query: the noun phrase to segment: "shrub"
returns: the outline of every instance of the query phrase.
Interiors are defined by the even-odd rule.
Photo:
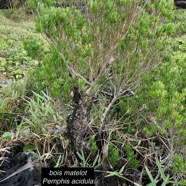
[[[171,23],[173,2],[142,1],[124,0],[115,1],[109,0],[91,0],[87,2],[86,12],[82,11],[74,6],[63,8],[57,8],[53,6],[46,6],[42,3],[38,3],[38,8],[37,29],[44,33],[51,47],[50,53],[43,60],[42,66],[35,73],[35,79],[37,91],[46,87],[50,94],[61,99],[62,103],[69,104],[65,109],[70,111],[69,115],[66,119],[67,123],[68,135],[71,149],[75,154],[82,151],[85,156],[91,153],[94,158],[96,153],[100,153],[103,159],[107,159],[111,166],[120,167],[125,163],[133,169],[137,169],[144,165],[139,163],[136,159],[142,159],[146,162],[146,155],[144,151],[139,150],[141,146],[147,145],[147,150],[151,155],[150,148],[153,150],[153,155],[156,156],[155,149],[158,143],[152,140],[149,144],[146,140],[143,145],[139,139],[144,137],[143,135],[151,136],[159,132],[159,127],[165,129],[158,134],[165,135],[165,131],[171,127],[177,128],[184,122],[183,107],[185,93],[181,90],[174,92],[178,80],[171,82],[181,72],[173,69],[171,63],[163,63],[167,54],[168,50],[165,45],[174,32],[175,26]],[[138,137],[138,132],[142,134],[142,128],[145,133]],[[131,139],[129,136],[135,133],[136,136]],[[92,143],[92,136],[95,137],[96,142]],[[151,156],[147,161],[153,161]],[[148,75],[153,72],[153,76]],[[115,152],[110,156],[111,152]]]

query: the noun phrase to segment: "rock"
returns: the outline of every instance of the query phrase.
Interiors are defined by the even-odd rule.
[[[175,0],[174,3],[177,8],[179,8],[186,9],[186,0]]]
[[[18,8],[24,4],[26,0],[0,0],[0,9],[5,9],[14,8]]]
[[[8,86],[10,84],[11,80],[1,80],[0,78],[0,88],[2,88]]]
[[[31,158],[32,160],[31,154],[29,154],[22,152],[20,152],[15,155],[16,156],[10,157],[12,156],[7,155],[7,157],[3,157],[0,162],[1,168],[0,167],[1,172],[4,171],[0,175],[0,185],[9,186],[33,186],[35,185],[40,186],[41,184],[41,175],[38,171],[33,168],[34,169],[29,169],[29,168],[16,174],[17,175],[10,176],[14,173],[20,168],[27,164],[29,159],[32,161]],[[2,180],[4,180],[5,178],[6,180],[2,182],[1,181]],[[11,177],[7,179],[6,178],[9,176]]]

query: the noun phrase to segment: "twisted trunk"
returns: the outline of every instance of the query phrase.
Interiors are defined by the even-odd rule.
[[[76,153],[81,151],[82,150],[86,153],[88,149],[88,143],[86,137],[87,132],[88,134],[88,127],[90,115],[91,108],[92,106],[92,102],[93,98],[87,95],[85,95],[79,92],[78,87],[74,87],[74,92],[73,90],[74,95],[73,98],[73,102],[74,106],[72,114],[68,117],[67,122],[68,137],[70,140],[70,142],[71,148],[75,155],[76,155]]]

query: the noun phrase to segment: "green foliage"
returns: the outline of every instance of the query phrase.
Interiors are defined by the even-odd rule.
[[[31,34],[30,31],[32,27],[32,21],[28,23],[28,19],[26,23],[22,20],[22,22],[15,22],[12,20],[6,18],[2,12],[0,12],[0,19],[2,20],[2,24],[0,28],[0,66],[1,76],[2,76],[6,79],[19,79],[23,78],[28,70],[29,67],[33,65],[33,60],[28,56],[23,44],[23,41]],[[36,35],[37,34],[33,34],[31,35]]]
[[[143,118],[150,120],[148,125],[146,121],[138,122],[148,135],[152,135],[162,129],[161,133],[162,135],[171,127],[178,129],[184,121],[183,109],[184,95],[184,91],[175,91],[177,87],[175,79],[179,76],[180,71],[172,68],[172,63],[167,62],[163,65],[158,66],[163,61],[166,54],[165,45],[169,37],[173,36],[176,27],[171,21],[173,13],[172,10],[172,3],[164,1],[160,3],[148,1],[143,9],[133,1],[117,1],[105,0],[103,1],[98,0],[94,1],[89,1],[87,7],[88,9],[87,14],[82,14],[79,10],[74,7],[60,8],[45,6],[46,5],[38,2],[38,9],[39,15],[37,21],[37,29],[45,34],[52,48],[50,52],[43,60],[42,66],[35,73],[35,86],[39,89],[47,88],[51,95],[59,98],[67,104],[71,101],[71,94],[75,85],[83,95],[94,96],[100,100],[95,107],[101,109],[95,109],[96,118],[95,123],[100,124],[99,130],[101,131],[103,126],[110,122],[111,117],[116,116],[117,122],[124,121],[128,121],[128,123],[135,123],[133,113],[137,113],[138,106],[147,105],[150,111],[145,110],[139,112],[137,117],[140,118],[144,114]],[[119,150],[109,143],[109,162],[113,167],[119,158]],[[126,144],[125,149],[128,162],[134,167],[138,167],[138,162],[135,158],[134,152],[130,145]],[[150,72],[153,66],[157,73],[146,78],[146,72]],[[134,126],[125,124],[128,131],[134,131]],[[92,140],[88,142],[91,144],[91,150],[96,151],[96,147]],[[111,97],[102,97],[102,92],[106,92]],[[116,115],[115,109],[117,105],[121,113]],[[127,90],[129,94],[134,95],[130,100],[127,96]],[[111,70],[112,78],[108,77]],[[107,118],[108,113],[112,114]],[[124,118],[123,113],[126,114]],[[139,80],[146,79],[142,81]]]
[[[38,2],[39,3],[43,3],[47,6],[51,6],[56,2],[52,0],[27,0],[26,3],[26,5],[25,5],[28,10],[31,11],[36,11],[37,7]]]
[[[5,132],[1,135],[0,140],[1,141],[11,140],[17,138],[17,136],[19,136],[23,138],[24,138],[28,137],[30,133],[30,129],[28,125],[25,125],[22,124],[18,125],[15,129],[15,127],[14,125],[11,129],[11,132]]]
[[[86,116],[88,128],[90,127],[94,134],[90,134],[88,143],[90,147],[90,153],[94,154],[99,150],[95,140],[103,132],[118,131],[121,127],[123,133],[115,137],[118,144],[122,144],[127,133],[138,136],[138,132],[143,133],[148,136],[152,136],[157,134],[168,138],[169,145],[174,151],[179,153],[181,148],[185,145],[185,101],[186,92],[184,83],[185,81],[185,55],[183,55],[185,48],[184,42],[175,41],[171,44],[172,40],[170,39],[177,28],[172,22],[172,3],[164,0],[160,2],[156,1],[147,1],[144,7],[136,1],[128,0],[110,1],[112,0],[90,0],[87,5],[87,12],[83,13],[77,7],[57,8],[53,6],[52,1],[28,1],[27,6],[32,10],[38,9],[37,30],[43,32],[50,46],[39,40],[34,37],[29,37],[25,38],[24,45],[28,56],[40,64],[32,68],[32,87],[36,92],[33,97],[28,102],[27,112],[29,116],[24,116],[23,131],[26,130],[27,123],[30,127],[32,132],[39,134],[45,134],[49,131],[46,126],[50,123],[62,122],[61,113],[57,114],[50,96],[60,99],[65,113],[71,114],[76,105],[72,99],[74,92],[74,88],[78,86],[78,91],[81,95],[81,100],[83,103],[83,98],[90,97],[96,98],[91,108],[89,103],[83,104],[82,110],[88,107],[91,111],[90,116]],[[129,139],[124,148],[119,145],[115,146],[115,142],[108,144],[108,162],[113,168],[119,161],[124,160],[134,168],[138,170],[139,164],[136,154],[140,153],[142,141],[139,141],[139,146],[135,146],[138,150],[133,150],[132,142]],[[179,154],[174,156],[173,170],[177,173],[185,171],[185,165],[184,158]],[[81,161],[82,166],[88,166],[92,158],[85,157],[88,153],[82,152],[77,154]],[[121,166],[119,172],[110,173],[110,176],[119,175],[121,178],[125,166]],[[161,168],[157,165],[163,180],[166,181],[170,178],[163,173]],[[150,172],[146,169],[151,181],[155,183]],[[98,154],[94,161],[91,165],[95,165],[98,161]],[[44,89],[50,94],[41,93]],[[21,73],[16,71],[17,76]],[[178,166],[181,162],[183,166]],[[173,141],[172,145],[169,141]]]
[[[98,148],[96,144],[95,137],[92,135],[90,135],[89,140],[90,149],[93,153],[97,152]]]
[[[29,145],[25,145],[23,148],[23,152],[29,152],[34,150],[34,148],[33,147]]]
[[[4,132],[0,139],[2,139],[0,140],[4,139],[2,140],[11,139],[12,135],[12,133],[10,132]]]
[[[182,53],[178,47],[179,52],[174,50],[174,55],[170,61],[163,65],[159,69],[159,78],[162,86],[153,87],[158,82],[154,82],[149,93],[154,104],[154,109],[156,109],[156,120],[161,130],[160,131],[161,134],[171,134],[171,137],[174,138],[174,148],[178,150],[178,149],[182,149],[185,145],[184,139],[186,134],[185,126],[186,120],[186,114],[185,106],[186,100],[185,77],[186,68],[185,63],[186,56]],[[157,91],[162,91],[160,96]],[[155,97],[152,97],[152,91]],[[183,157],[184,161],[186,159]],[[184,163],[182,165],[186,166]]]
[[[24,137],[28,137],[28,136],[30,133],[30,127],[28,125],[20,124],[16,127],[16,131],[20,136]]]
[[[108,152],[108,160],[112,167],[116,164],[119,159],[119,151],[117,147],[116,147],[111,143],[109,143]]]
[[[39,92],[43,90],[49,90],[51,96],[60,98],[66,103],[68,103],[71,97],[71,84],[73,83],[72,79],[69,75],[69,74],[66,70],[66,68],[58,53],[55,50],[51,49],[50,53],[49,53],[44,56],[43,55],[42,64],[37,67],[33,69],[33,72],[34,76],[32,76],[32,81],[35,83],[31,86],[34,90]]]
[[[34,95],[33,99],[31,99],[28,101],[28,105],[26,110],[29,114],[29,116],[24,118],[23,123],[29,124],[30,127],[32,132],[34,132],[38,134],[48,133],[53,128],[47,127],[47,124],[54,123],[52,124],[57,124],[58,122],[62,123],[63,119],[61,114],[61,117],[56,111],[55,113],[55,109],[59,109],[59,107],[57,105],[55,108],[55,105],[53,101],[48,95],[43,92],[42,96],[36,93],[33,93]]]
[[[27,55],[22,44],[22,43],[18,45],[19,41],[20,38],[7,37],[6,39],[4,38],[0,43],[3,42],[3,43],[0,48],[0,52],[2,55],[2,57],[0,57],[1,62],[0,67],[1,72],[3,72],[7,74],[9,76],[13,76],[16,78],[23,77],[25,74],[25,66],[26,64],[28,69],[29,65],[30,59]],[[9,48],[11,45],[12,49],[10,50]],[[21,76],[16,76],[19,75]]]
[[[175,173],[180,174],[182,173],[185,174],[186,170],[186,164],[184,158],[177,154],[174,155],[173,171]]]
[[[159,174],[160,172],[160,180],[153,178],[153,177],[149,169],[147,168],[149,167],[145,167],[146,171],[151,182],[148,184],[146,185],[149,186],[156,186],[158,183],[158,185],[161,184],[157,182],[164,180],[163,181],[163,183],[162,181],[161,186],[165,186],[170,184],[175,185],[186,185],[184,180],[178,181],[180,182],[174,181],[172,181],[170,177],[170,175],[166,175],[162,167],[162,166],[158,160],[157,158],[156,160],[156,164],[158,168]]]
[[[89,1],[88,6],[89,12],[86,16],[74,7],[62,8],[48,7],[41,3],[38,4],[39,16],[37,20],[37,30],[44,32],[49,39],[50,44],[55,48],[47,58],[40,70],[38,80],[39,82],[43,76],[42,87],[47,87],[52,95],[57,97],[61,95],[65,97],[69,97],[69,93],[72,85],[72,79],[85,92],[90,88],[95,90],[102,84],[107,84],[107,87],[112,87],[112,81],[119,80],[118,84],[125,85],[125,82],[122,83],[124,76],[120,78],[120,74],[126,74],[128,80],[131,80],[126,84],[129,84],[139,78],[141,73],[140,69],[146,66],[155,63],[159,57],[159,53],[157,51],[163,47],[164,40],[162,38],[171,34],[174,30],[174,25],[167,22],[163,23],[163,19],[160,26],[157,25],[161,22],[153,14],[149,14],[147,9],[142,10],[135,4],[131,6],[132,1],[119,1],[118,3],[114,3],[111,1]],[[113,74],[113,80],[107,82],[108,70],[104,69],[108,60],[115,54],[115,48],[120,55],[112,68]],[[140,11],[140,14],[135,19],[139,21],[132,22],[132,17],[126,15],[135,10]],[[165,4],[165,3],[158,7],[160,12],[170,8],[170,4]],[[49,68],[52,77],[45,80],[46,74]],[[89,86],[87,81],[96,79],[93,86]],[[153,56],[149,50],[149,46],[152,46]],[[170,18],[172,13],[170,9],[169,11],[168,18]],[[156,30],[153,30],[155,26],[160,27]],[[157,37],[155,39],[153,35],[157,33]],[[56,72],[62,70],[63,74]],[[93,20],[100,19],[97,23]],[[118,87],[118,89],[124,89],[124,87]],[[131,7],[127,11],[126,7]],[[162,17],[161,13],[159,13],[159,17]],[[125,25],[122,29],[121,25]],[[97,41],[99,37],[101,41]],[[125,54],[127,54],[127,58],[125,58]],[[111,93],[115,90],[111,89]],[[114,50],[109,50],[113,47]],[[101,13],[102,18],[99,17]],[[113,33],[114,35],[110,38]],[[102,34],[104,30],[104,35]]]
[[[142,89],[136,94],[136,96],[128,100],[128,108],[133,107],[131,114],[136,116],[134,120],[140,121],[138,125],[148,137],[158,134],[167,137],[169,142],[169,145],[177,154],[173,164],[173,171],[185,174],[185,157],[183,156],[185,145],[186,129],[185,131],[186,117],[186,112],[185,108],[186,100],[185,80],[186,67],[185,62],[186,58],[185,53],[185,46],[184,37],[176,39],[169,39],[165,41],[167,48],[164,52],[164,56],[162,62],[158,67],[154,68],[152,72],[149,76],[145,78],[142,85]],[[182,151],[182,153],[178,153],[178,152]]]
[[[24,39],[23,46],[24,44],[24,48],[27,52],[28,56],[32,58],[33,59],[40,61],[42,61],[43,57],[44,59],[45,52],[47,48],[46,44],[43,42],[44,41],[40,39],[40,41],[38,38],[31,36],[29,37]]]
[[[93,163],[91,164],[89,164],[90,158],[90,156],[86,157],[85,156],[83,152],[83,150],[81,153],[77,152],[77,154],[81,161],[80,165],[82,166],[80,167],[95,167],[96,164],[99,164],[99,155],[97,155],[93,161]]]
[[[137,161],[135,157],[134,151],[129,143],[126,143],[124,149],[125,150],[128,162],[128,163],[132,165],[132,167],[137,168],[139,165],[138,159]]]
[[[182,10],[176,11],[173,17],[172,23],[173,22],[174,22],[176,27],[177,32],[176,30],[177,37],[178,35],[179,37],[183,35],[185,32],[186,34],[186,22],[185,11],[183,8]]]
[[[27,90],[28,80],[25,76],[24,81],[23,79],[18,81],[19,82],[10,83],[9,86],[5,87],[1,90],[0,99],[0,117],[1,129],[0,133],[5,133],[2,131],[9,131],[16,128],[17,123],[19,123],[21,119],[20,116],[24,116],[24,111],[25,103],[21,98],[25,96],[27,94]]]

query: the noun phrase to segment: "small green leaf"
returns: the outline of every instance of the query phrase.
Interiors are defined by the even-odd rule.
[[[97,155],[93,162],[93,168],[95,166],[98,161],[99,155],[97,153]]]
[[[160,171],[161,177],[163,178],[164,182],[167,178],[165,175],[160,163],[159,162],[157,158],[156,159],[156,164],[158,167],[159,173]]]
[[[32,146],[26,145],[23,147],[23,152],[29,152],[34,150],[34,148]]]
[[[151,173],[148,168],[148,167],[145,166],[146,171],[151,181],[150,185],[151,184],[153,184],[157,182],[158,181],[154,180],[154,178],[153,178]],[[148,186],[150,186],[149,183]]]
[[[5,132],[2,136],[3,139],[8,139],[12,137],[12,133],[10,132]]]

